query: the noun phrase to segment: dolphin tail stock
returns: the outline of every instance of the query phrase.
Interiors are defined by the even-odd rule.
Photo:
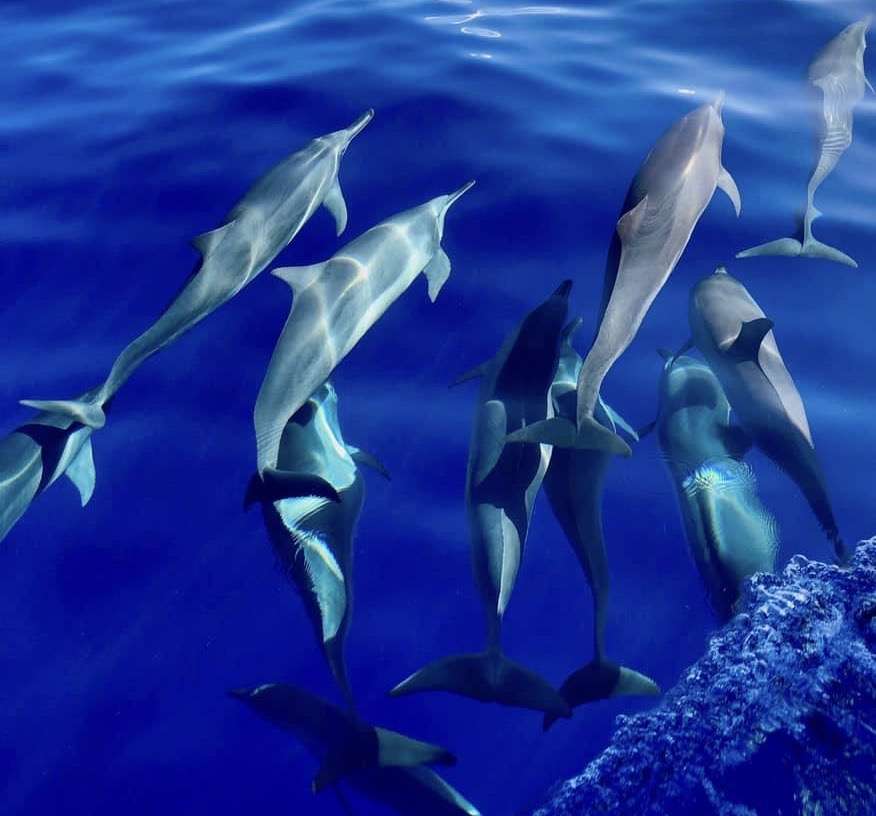
[[[481,653],[457,655],[437,660],[411,675],[393,688],[388,694],[394,697],[425,691],[444,691],[484,702],[495,702],[507,706],[534,710],[557,717],[569,717],[571,713],[567,704],[556,690],[540,676],[508,658],[497,649],[491,649]]]
[[[619,696],[655,696],[661,693],[660,687],[650,678],[630,668],[603,660],[595,659],[583,667],[574,672],[565,680],[560,689],[560,694],[571,709],[587,703]],[[543,730],[547,731],[558,718],[546,712],[543,722]]]
[[[628,444],[616,433],[603,426],[591,416],[580,418],[578,428],[569,420],[559,417],[538,421],[513,432],[506,437],[506,442],[513,443],[517,442],[552,445],[556,447],[592,450],[600,450],[625,457],[631,456],[631,450]]]
[[[106,422],[106,417],[100,395],[101,391],[99,388],[94,396],[90,395],[76,400],[20,400],[20,404],[42,412],[61,414],[78,423],[96,430],[102,428]]]

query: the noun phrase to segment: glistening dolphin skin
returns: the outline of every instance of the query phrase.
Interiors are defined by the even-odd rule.
[[[778,542],[776,521],[759,500],[753,470],[741,460],[749,445],[747,435],[730,422],[730,405],[718,379],[706,363],[688,356],[667,356],[660,381],[658,418],[655,423],[658,441],[675,489],[690,551],[716,615],[723,621],[732,617],[742,581],[756,572],[773,572]]]
[[[340,161],[351,141],[374,116],[370,109],[349,127],[314,139],[300,151],[288,157],[262,177],[231,210],[221,226],[194,239],[193,244],[202,255],[202,263],[158,320],[145,332],[129,344],[117,358],[105,382],[85,401],[23,401],[26,405],[43,410],[67,413],[79,422],[94,428],[103,426],[103,405],[146,359],[177,338],[234,296],[260,274],[292,240],[321,204],[335,217],[338,235],[344,230],[348,216],[338,180]]]
[[[712,103],[699,107],[674,124],[653,147],[632,182],[608,254],[599,327],[595,339],[582,365],[577,385],[578,397],[576,425],[561,417],[528,429],[526,439],[567,447],[598,448],[629,457],[630,446],[595,420],[594,413],[603,381],[610,368],[632,342],[650,306],[670,276],[689,241],[697,223],[718,187],[730,197],[738,216],[742,206],[737,186],[721,162],[724,128],[721,116],[723,93]]]
[[[466,481],[466,502],[470,525],[475,578],[487,619],[487,647],[484,653],[452,656],[432,663],[397,685],[390,693],[394,696],[429,690],[442,690],[479,700],[542,711],[557,716],[569,716],[567,704],[545,680],[504,656],[500,644],[500,627],[513,590],[535,499],[550,461],[550,447],[506,442],[507,434],[550,416],[549,389],[556,370],[560,337],[566,317],[571,281],[566,281],[542,304],[531,312],[510,335],[494,358],[463,375],[457,382],[480,376],[481,380],[478,407],[471,440]]]
[[[848,554],[839,533],[828,495],[823,472],[815,450],[803,402],[779,352],[772,330],[773,324],[741,283],[719,267],[714,274],[701,281],[691,290],[689,319],[693,343],[701,352],[718,378],[741,425],[758,447],[793,479],[807,500],[816,517],[833,545],[838,559],[844,563]]]
[[[844,253],[815,239],[812,233],[812,222],[822,214],[814,205],[815,192],[824,180],[833,170],[844,152],[851,145],[853,132],[853,110],[863,97],[869,83],[864,72],[863,57],[866,46],[866,35],[872,18],[868,17],[847,27],[826,45],[810,65],[808,75],[809,81],[816,90],[821,92],[819,155],[807,188],[807,197],[802,226],[803,242],[791,237],[783,238],[742,251],[735,257],[740,258],[768,255],[821,258],[856,267],[857,262]]]
[[[469,182],[454,193],[437,197],[419,206],[396,215],[370,229],[347,245],[326,262],[310,266],[275,269],[272,273],[288,283],[294,293],[292,307],[272,356],[256,402],[254,416],[259,473],[276,466],[279,442],[286,421],[329,376],[336,366],[421,272],[427,277],[429,298],[434,301],[450,273],[450,261],[441,246],[446,212],[475,182]]]
[[[322,763],[312,785],[315,794],[344,780],[375,800],[388,805],[404,816],[452,816],[460,814],[479,816],[479,811],[425,764],[453,765],[456,761],[454,756],[440,747],[408,738],[396,732],[362,723],[353,716],[302,689],[282,684],[266,684],[253,688],[230,691],[230,695],[244,702],[273,724],[293,733]]]
[[[364,484],[356,462],[373,465],[386,475],[375,459],[357,448],[345,444],[338,420],[336,391],[327,381],[308,400],[287,423],[281,440],[278,464],[274,481],[269,486],[254,476],[248,500],[261,498],[263,513],[276,555],[284,572],[298,588],[331,671],[351,708],[352,699],[344,657],[344,645],[352,611],[352,582],[353,540],[364,497]],[[323,480],[335,498],[325,498],[325,491],[313,488],[313,480]]]
[[[553,511],[584,572],[591,589],[593,605],[593,658],[588,664],[571,674],[560,687],[560,693],[570,708],[592,701],[622,695],[657,695],[661,690],[651,679],[631,669],[613,663],[605,657],[605,631],[609,586],[608,564],[602,525],[602,499],[605,473],[612,458],[611,454],[600,450],[565,449],[558,447],[553,449],[544,484]],[[579,318],[565,329],[556,376],[551,387],[551,400],[556,415],[574,421],[576,405],[576,385],[582,360],[571,344],[571,336],[581,323]],[[615,434],[620,426],[635,440],[636,434],[614,411],[598,399],[595,416],[602,425]],[[545,731],[552,725],[556,717],[546,713],[544,720]]]

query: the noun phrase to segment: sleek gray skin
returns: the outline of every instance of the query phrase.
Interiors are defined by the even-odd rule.
[[[608,254],[599,327],[596,337],[584,360],[578,379],[577,425],[559,417],[529,429],[523,439],[566,447],[595,448],[626,456],[631,454],[628,444],[600,424],[594,415],[603,380],[611,367],[632,342],[650,306],[670,276],[689,241],[697,223],[718,187],[730,197],[738,216],[742,205],[736,184],[722,165],[721,155],[725,130],[721,116],[723,93],[712,103],[699,107],[675,123],[653,147],[632,182]]]
[[[665,361],[659,387],[659,410],[655,424],[658,440],[675,489],[690,551],[716,615],[724,622],[733,615],[742,581],[756,572],[773,572],[778,545],[776,521],[759,500],[753,470],[741,460],[751,443],[746,434],[730,423],[730,405],[717,377],[704,362],[688,356],[664,355]]]
[[[337,395],[332,385],[326,381],[287,423],[281,441],[277,472],[279,490],[283,497],[264,489],[264,483],[255,476],[253,483],[254,492],[247,500],[260,498],[266,525],[281,568],[298,588],[331,671],[349,705],[353,705],[344,656],[344,645],[352,613],[352,582],[353,540],[364,497],[364,483],[356,463],[372,465],[386,477],[386,472],[373,457],[344,442],[337,415]],[[321,479],[333,489],[335,500],[314,494],[313,484],[307,484],[310,477]]]
[[[458,655],[435,661],[398,684],[390,693],[395,696],[421,691],[444,690],[482,701],[532,709],[558,716],[570,716],[566,703],[546,681],[503,655],[500,643],[501,625],[517,576],[535,499],[550,461],[551,447],[506,443],[506,434],[553,415],[548,394],[557,366],[560,337],[566,317],[571,281],[566,281],[542,304],[531,312],[507,338],[494,358],[464,374],[456,382],[481,377],[477,412],[471,439],[466,480],[466,502],[472,539],[472,551],[475,579],[484,607],[487,626],[487,649],[480,654]]]
[[[851,144],[853,132],[853,110],[864,95],[866,86],[871,87],[864,73],[863,57],[866,46],[866,35],[872,18],[868,17],[847,27],[821,50],[809,67],[808,79],[817,92],[821,92],[817,161],[807,187],[807,198],[802,225],[803,241],[790,237],[778,239],[740,252],[736,257],[742,258],[764,255],[822,258],[857,268],[857,262],[844,253],[815,239],[812,233],[812,222],[822,214],[814,205],[814,195],[819,186],[834,169],[842,155]]]
[[[91,441],[92,429],[73,420],[65,414],[42,412],[0,440],[0,541],[2,541],[40,493],[51,485],[62,475],[66,475],[79,491],[82,507],[87,504],[93,494],[95,475]]]
[[[21,401],[27,405],[42,410],[61,412],[90,427],[99,428],[104,422],[103,405],[146,359],[177,338],[235,295],[259,275],[294,238],[320,205],[325,205],[335,218],[338,235],[345,229],[347,218],[346,207],[338,180],[340,161],[351,141],[374,116],[370,109],[349,127],[314,139],[300,151],[288,157],[256,182],[225,218],[223,225],[194,239],[193,244],[203,257],[200,266],[160,317],[149,329],[129,344],[117,358],[106,380],[86,401]]]
[[[453,765],[457,762],[454,756],[440,747],[408,738],[396,732],[366,724],[331,704],[299,688],[281,684],[266,684],[250,689],[241,689],[228,692],[231,696],[244,702],[270,722],[293,733],[323,763],[312,784],[315,794],[344,780],[371,798],[389,806],[404,816],[457,816],[461,814],[479,816],[479,811],[425,764]]]
[[[259,472],[275,467],[280,439],[286,421],[329,376],[338,364],[421,272],[427,277],[429,298],[434,301],[450,273],[450,261],[441,246],[446,212],[475,182],[469,182],[454,193],[437,197],[419,206],[396,215],[370,229],[344,247],[326,262],[308,266],[275,269],[272,273],[288,283],[294,294],[292,307],[272,356],[255,405],[254,417]]]
[[[553,511],[584,572],[591,589],[593,605],[593,657],[590,662],[570,675],[560,687],[560,694],[571,708],[589,702],[621,695],[655,695],[661,692],[655,681],[636,671],[609,661],[605,649],[605,627],[608,603],[609,575],[602,521],[602,501],[605,473],[613,457],[609,453],[599,450],[567,449],[558,447],[553,449],[544,484]],[[571,343],[571,336],[580,325],[580,318],[569,325],[564,333],[559,363],[550,393],[555,415],[575,420],[577,382],[582,360]],[[614,434],[621,428],[635,441],[637,433],[599,397],[594,417]],[[545,731],[552,725],[556,717],[546,713],[544,720]]]
[[[721,383],[741,426],[759,448],[795,481],[834,547],[838,559],[844,563],[849,555],[840,537],[827,492],[823,473],[814,446],[803,402],[779,352],[772,330],[773,324],[741,283],[719,267],[714,274],[699,282],[691,291],[689,314],[692,342],[701,352]]]

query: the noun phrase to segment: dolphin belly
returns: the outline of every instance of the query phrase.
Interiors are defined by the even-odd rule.
[[[40,447],[26,435],[15,432],[0,440],[0,541],[2,541],[28,508],[40,489],[43,473]]]

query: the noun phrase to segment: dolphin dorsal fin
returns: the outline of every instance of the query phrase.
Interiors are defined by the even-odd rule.
[[[282,267],[271,270],[271,274],[288,284],[296,296],[305,289],[309,287],[320,275],[328,263],[326,262],[316,264],[307,266],[287,267]]]
[[[451,266],[449,258],[444,250],[439,246],[435,254],[423,271],[428,283],[428,294],[430,301],[434,302],[443,286],[450,276],[451,270]]]
[[[96,477],[93,456],[92,443],[90,437],[84,443],[77,454],[65,470],[65,474],[79,491],[82,508],[87,505],[94,491]]]
[[[617,223],[617,233],[623,243],[633,238],[640,227],[645,215],[648,199],[646,194],[635,206],[621,216]]]
[[[231,221],[213,230],[201,234],[192,239],[191,243],[193,247],[205,257],[214,249],[226,232],[235,222]]]
[[[724,192],[733,204],[737,218],[741,213],[741,197],[737,186],[734,180],[728,171],[722,166],[719,173],[716,186]]]
[[[742,323],[738,336],[727,349],[726,353],[730,358],[740,362],[749,361],[757,362],[760,347],[765,337],[774,327],[773,321],[764,317]]]
[[[323,204],[335,220],[336,226],[336,233],[338,237],[343,233],[346,227],[348,218],[347,209],[339,181],[336,177],[324,199]]]
[[[484,376],[492,362],[492,358],[489,360],[479,364],[465,371],[455,378],[453,382],[449,383],[451,388],[468,381]]]

